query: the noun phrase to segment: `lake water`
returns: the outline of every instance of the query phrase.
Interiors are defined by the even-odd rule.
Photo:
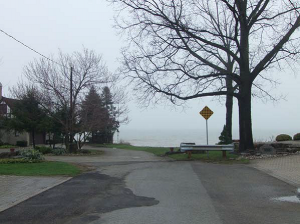
[[[178,147],[181,142],[193,142],[197,144],[206,144],[206,135],[205,131],[188,129],[182,130],[121,130],[119,134],[115,134],[114,139],[115,143],[123,142],[127,142],[133,145],[138,146],[149,146]],[[280,131],[272,130],[253,130],[254,136],[254,141],[270,141],[275,139],[276,135],[283,133],[289,134],[293,136],[296,132],[296,130],[292,130],[284,132]],[[209,130],[209,144],[216,144],[220,135],[221,130]],[[233,129],[233,139],[238,139],[238,131]]]

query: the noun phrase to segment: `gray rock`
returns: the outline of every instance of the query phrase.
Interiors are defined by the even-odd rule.
[[[261,154],[268,154],[272,155],[276,154],[276,150],[273,146],[269,144],[266,144],[262,146],[259,148],[259,150]]]
[[[243,152],[245,153],[241,153],[241,156],[250,156],[250,153],[249,153]]]

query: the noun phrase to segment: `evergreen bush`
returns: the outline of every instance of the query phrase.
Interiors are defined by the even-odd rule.
[[[293,140],[300,140],[300,133],[298,133],[293,136]]]
[[[34,148],[43,154],[48,154],[53,152],[53,149],[51,147],[41,146],[37,146]]]
[[[221,133],[220,137],[219,138],[220,142],[217,144],[231,144],[232,142],[232,141],[231,137],[230,137],[226,127],[226,125],[224,125],[223,130]]]
[[[276,141],[287,141],[292,140],[292,137],[286,134],[281,134],[276,137]]]

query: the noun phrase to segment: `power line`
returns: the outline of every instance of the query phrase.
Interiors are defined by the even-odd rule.
[[[1,29],[0,30],[0,31],[6,35],[7,36],[11,38],[15,41],[19,43],[25,47],[39,55],[44,58],[56,64],[65,68],[67,67],[63,65],[46,56],[39,52],[35,50],[26,44],[20,41],[11,35]],[[73,93],[72,80],[72,73],[73,69],[71,66],[70,88],[70,105],[71,119],[73,119],[73,114],[72,103],[73,105],[72,98]],[[73,120],[71,120],[70,130],[70,134],[72,137]],[[70,143],[73,143],[73,139],[72,139]]]
[[[0,29],[0,31],[6,35],[7,36],[11,38],[15,41],[24,46],[30,50],[41,56],[46,59],[63,67],[65,67],[65,66],[61,64],[46,56],[32,48],[26,44],[22,42],[6,32],[4,30]]]
[[[11,38],[15,41],[32,51],[44,58],[54,63],[67,69],[71,69],[70,68],[48,57],[34,49],[21,41],[17,39],[0,28],[0,32],[1,32],[7,36]],[[80,74],[80,72],[76,71],[73,67],[73,72],[78,74],[79,76]]]

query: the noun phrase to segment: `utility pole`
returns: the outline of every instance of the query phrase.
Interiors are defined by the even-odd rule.
[[[117,121],[118,119],[118,123],[119,125],[120,115],[120,104],[118,101],[118,115],[117,113],[118,118]],[[119,138],[119,128],[118,126],[117,133],[117,143],[120,143]]]
[[[70,127],[69,147],[70,152],[73,152],[73,68],[71,65],[70,72],[70,125],[69,123]]]

